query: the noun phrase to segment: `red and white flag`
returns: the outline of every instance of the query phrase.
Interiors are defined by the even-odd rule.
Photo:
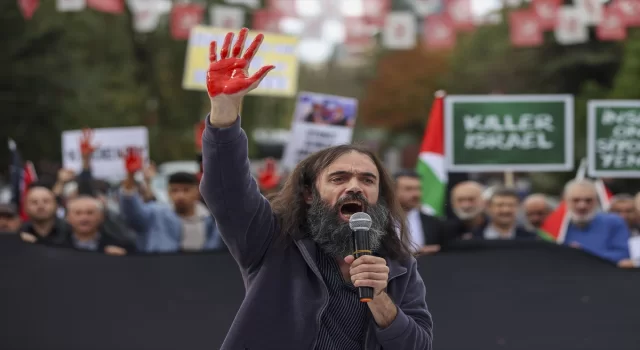
[[[623,22],[626,27],[640,27],[640,0],[614,0],[610,7],[614,11],[620,15]]]
[[[265,9],[261,9],[253,13],[252,24],[252,29],[265,32],[277,33],[281,33],[280,26],[280,22],[283,17],[279,14],[275,12]]]
[[[596,27],[596,35],[599,40],[606,41],[618,41],[625,40],[627,36],[627,30],[624,22],[619,12],[614,10],[610,8],[605,9],[605,10],[602,22]]]
[[[539,24],[543,30],[551,30],[555,28],[557,20],[557,16],[558,10],[562,4],[563,0],[533,0],[531,4],[532,9],[537,15],[539,19]]]
[[[454,26],[457,31],[472,31],[475,27],[475,22],[473,13],[472,4],[470,0],[448,0],[446,4],[446,12],[451,19]]]
[[[448,15],[444,14],[433,15],[426,18],[423,27],[423,40],[426,48],[430,50],[449,50],[454,48],[456,44],[456,32],[453,24]]]
[[[20,11],[24,18],[28,20],[32,18],[40,3],[40,0],[18,0],[18,4]]]
[[[261,4],[260,5],[261,0],[224,0],[224,2],[230,5],[242,5],[248,7],[252,9],[256,9],[260,8]]]
[[[128,4],[133,16],[133,20],[134,30],[139,33],[148,33],[153,31],[158,27],[161,16],[170,11],[170,3],[168,7],[164,0],[128,0]]]
[[[519,47],[533,47],[542,45],[544,41],[543,30],[540,24],[538,15],[530,9],[524,10],[515,10],[511,12],[509,16],[510,30],[510,36],[512,45]]]
[[[572,6],[561,6],[558,11],[557,25],[555,29],[555,37],[558,43],[565,45],[577,44],[587,42],[589,38],[588,28],[581,10]]]
[[[344,44],[349,48],[356,48],[367,47],[373,43],[374,28],[362,17],[345,17],[343,22],[345,27],[345,37]]]
[[[283,17],[297,17],[298,13],[296,9],[298,0],[267,0],[266,5],[267,3],[267,9]]]
[[[427,17],[438,13],[443,10],[444,0],[412,0],[413,7],[415,11],[418,15],[422,17]]]
[[[362,6],[363,16],[369,24],[378,28],[383,28],[386,22],[386,18],[391,10],[391,0],[362,0]]]
[[[384,47],[393,50],[406,50],[414,48],[416,45],[416,32],[417,20],[413,13],[408,11],[397,12],[392,12],[387,15],[383,32],[382,33],[382,42]]]
[[[87,0],[87,5],[88,7],[100,12],[116,14],[120,14],[124,12],[124,0]]]
[[[171,28],[171,34],[174,39],[181,40],[185,40],[189,38],[191,28],[201,23],[204,15],[204,8],[202,5],[193,3],[194,4],[179,4],[174,6],[171,12],[170,22]]]
[[[86,6],[86,0],[57,0],[56,3],[56,10],[59,12],[76,12],[84,10]]]
[[[230,29],[240,29],[244,27],[245,11],[243,8],[231,6],[221,5],[211,5],[209,8],[209,13],[210,17],[211,25],[216,27]]]
[[[603,12],[604,8],[602,0],[573,0],[574,6],[579,10],[581,14],[584,18],[585,23],[589,26],[590,25],[597,25],[602,22],[603,16]]]

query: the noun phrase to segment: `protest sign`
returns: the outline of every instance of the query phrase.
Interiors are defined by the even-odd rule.
[[[268,74],[256,89],[248,93],[252,95],[274,96],[285,97],[293,97],[297,92],[298,70],[298,59],[296,53],[299,38],[292,36],[266,33],[262,43],[251,63],[248,73],[252,74],[262,67],[268,65],[274,65],[275,69]],[[206,78],[209,65],[209,50],[211,41],[216,41],[220,51],[225,35],[229,32],[237,32],[237,30],[198,25],[191,30],[187,48],[182,86],[187,90],[197,90],[206,91]],[[245,48],[253,41],[258,32],[249,30],[246,41]]]
[[[573,169],[573,97],[568,95],[452,95],[445,98],[445,155],[447,160],[446,167],[448,171],[458,172],[529,171],[567,171]]]
[[[134,147],[141,150],[144,161],[149,160],[149,154],[148,131],[146,127],[117,127],[115,128],[101,128],[93,129],[93,136],[92,143],[98,146],[98,149],[94,152],[91,163],[92,174],[94,178],[113,180],[120,180],[125,178],[126,172],[124,161],[122,157],[128,147]],[[69,169],[73,170],[79,173],[82,168],[82,159],[79,145],[82,134],[82,130],[67,130],[62,133],[62,143],[63,167]]]
[[[353,98],[305,92],[301,92],[298,97],[292,123],[291,136],[285,149],[282,161],[282,166],[287,169],[292,169],[304,158],[314,152],[333,146],[351,143],[357,110],[357,100]]]
[[[640,100],[590,100],[588,104],[587,149],[588,155],[588,170],[589,176],[596,177],[625,178],[635,178],[640,177]]]

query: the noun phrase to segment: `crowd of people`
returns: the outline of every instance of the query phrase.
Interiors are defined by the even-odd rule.
[[[91,133],[87,132],[82,137],[79,146],[83,159],[81,172],[77,174],[68,169],[60,169],[55,183],[32,183],[24,199],[24,210],[29,219],[22,222],[15,205],[8,203],[0,204],[0,232],[17,234],[26,242],[117,255],[140,253],[166,253],[226,250],[225,244],[218,231],[215,220],[204,203],[199,188],[201,174],[180,172],[169,175],[167,191],[172,204],[157,203],[151,185],[154,176],[153,165],[145,167],[139,152],[129,148],[123,158],[123,166],[128,172],[116,192],[118,206],[110,205],[108,190],[97,186],[91,171],[91,157],[96,148],[92,143]],[[481,183],[467,180],[454,186],[449,196],[454,217],[445,219],[428,214],[421,210],[422,191],[430,191],[421,187],[419,174],[406,170],[394,174],[396,199],[405,213],[412,246],[417,255],[438,253],[457,240],[525,240],[540,239],[539,233],[544,220],[554,209],[546,195],[535,193],[522,199],[516,190],[505,187],[493,188],[489,191]],[[583,250],[624,267],[639,266],[630,258],[628,238],[640,235],[640,195],[618,194],[612,198],[608,210],[604,211],[599,204],[595,184],[589,180],[574,180],[566,184],[563,195],[570,219],[563,244]],[[273,193],[286,177],[278,175],[272,170],[269,181],[259,177],[257,181],[265,197]],[[135,180],[139,172],[144,180],[139,182]]]
[[[544,220],[556,209],[546,195],[537,193],[532,194],[523,199],[514,189],[503,187],[487,189],[479,183],[472,181],[463,182],[454,186],[450,194],[450,201],[455,217],[445,220],[429,215],[421,211],[421,191],[429,191],[420,187],[420,178],[415,172],[401,172],[396,175],[396,193],[400,203],[406,211],[413,242],[418,246],[418,253],[429,254],[437,252],[456,240],[480,239],[485,240],[505,239],[513,240],[541,239]],[[569,219],[562,244],[581,250],[614,263],[621,267],[638,267],[640,262],[631,258],[629,243],[631,237],[640,236],[640,195],[619,194],[612,197],[607,210],[600,204],[595,183],[587,179],[569,181],[564,187],[563,197]]]

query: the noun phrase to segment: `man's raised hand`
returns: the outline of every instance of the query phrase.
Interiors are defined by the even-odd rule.
[[[210,45],[210,64],[207,76],[207,88],[212,104],[210,120],[213,126],[222,127],[233,124],[237,117],[242,99],[246,94],[257,87],[268,72],[276,67],[272,65],[261,67],[254,75],[249,75],[248,70],[251,62],[264,38],[263,34],[259,33],[243,55],[242,54],[248,31],[247,27],[239,31],[238,39],[233,47],[231,45],[234,35],[231,31],[226,35],[218,58],[217,51],[217,43],[213,40]]]

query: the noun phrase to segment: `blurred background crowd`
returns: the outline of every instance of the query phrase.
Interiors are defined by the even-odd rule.
[[[397,195],[404,208],[418,254],[438,254],[455,240],[536,239],[570,245],[623,267],[637,266],[632,239],[640,235],[640,162],[620,176],[585,177],[582,159],[588,157],[587,102],[591,100],[640,100],[640,0],[187,0],[19,0],[0,3],[0,20],[1,138],[9,140],[8,151],[0,153],[0,232],[19,235],[26,242],[118,255],[225,250],[224,244],[199,192],[202,120],[209,108],[206,92],[189,84],[193,58],[187,54],[197,43],[189,33],[198,25],[234,30],[245,26],[275,38],[294,38],[296,44],[285,88],[278,79],[267,83],[262,91],[246,98],[242,106],[243,126],[249,136],[251,167],[264,194],[274,192],[286,180],[289,162],[282,162],[288,143],[296,136],[292,129],[298,114],[308,112],[307,123],[324,124],[317,104],[305,112],[297,112],[304,99],[295,98],[302,91],[349,97],[358,105],[348,117],[340,106],[326,124],[350,128],[350,141],[362,143],[376,152],[395,176]],[[436,93],[440,89],[451,95],[571,94],[571,166],[561,171],[486,171],[446,172],[442,208],[424,210],[425,199],[440,189],[426,186],[419,156],[428,136],[427,123],[444,116]],[[110,137],[96,141],[99,132]]]

